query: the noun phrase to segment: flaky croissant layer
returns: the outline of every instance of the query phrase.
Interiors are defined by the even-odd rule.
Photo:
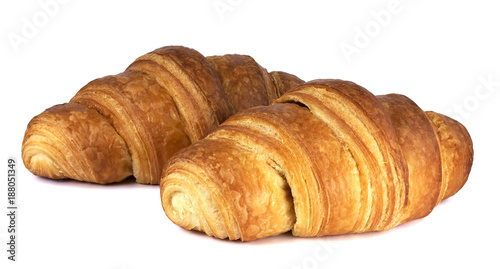
[[[427,216],[440,201],[454,195],[466,182],[472,165],[473,155],[472,141],[466,129],[458,122],[441,114],[423,111],[406,96],[394,94],[375,96],[365,89],[351,82],[338,80],[315,80],[287,92],[270,106],[253,108],[234,115],[204,138],[176,154],[164,169],[160,185],[162,204],[167,216],[176,224],[186,229],[198,230],[215,237],[246,241],[279,234],[291,230],[295,236],[317,236],[385,230],[410,220]]]
[[[34,174],[55,179],[67,178],[104,184],[120,181],[133,175],[139,183],[159,184],[162,168],[173,154],[201,138],[231,115],[241,110],[260,105],[267,105],[291,88],[303,83],[298,77],[282,72],[268,72],[250,57],[243,55],[230,55],[205,57],[195,50],[178,46],[166,46],[153,51],[138,58],[122,73],[97,79],[84,86],[68,103],[52,107],[32,119],[27,128],[22,147],[22,156],[25,166]]]

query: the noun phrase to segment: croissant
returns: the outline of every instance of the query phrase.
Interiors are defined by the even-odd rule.
[[[268,72],[250,57],[243,55],[231,55],[204,57],[195,50],[178,46],[170,46],[160,48],[138,58],[122,73],[97,79],[87,84],[67,103],[52,107],[32,119],[28,125],[22,145],[22,159],[28,170],[37,175],[55,179],[67,178],[104,184],[119,181],[133,175],[140,184],[159,184],[162,168],[174,153],[201,138],[232,114],[257,105],[267,105],[288,90],[304,82],[296,76],[283,72]]]
[[[408,97],[396,94],[376,96],[355,83],[339,80],[314,80],[287,92],[270,106],[253,108],[234,115],[204,138],[176,154],[165,167],[160,184],[162,205],[167,216],[176,224],[188,230],[198,230],[216,238],[247,241],[280,234],[291,230],[293,235],[303,237],[382,231],[411,220],[427,216],[439,202],[455,194],[466,182],[472,165],[473,155],[472,141],[467,131],[459,122],[438,113],[422,110]]]

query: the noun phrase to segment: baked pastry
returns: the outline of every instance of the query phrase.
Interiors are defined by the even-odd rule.
[[[246,241],[279,234],[292,230],[293,235],[306,237],[385,230],[411,220],[427,216],[440,201],[454,195],[466,183],[473,159],[472,141],[467,131],[459,122],[435,112],[424,112],[408,97],[395,94],[376,96],[355,83],[339,80],[315,80],[289,91],[269,106],[252,108],[232,116],[203,139],[177,153],[168,163],[163,172],[160,188],[163,210],[174,223],[186,229],[202,231],[211,236]]]
[[[267,105],[289,89],[303,83],[298,77],[282,72],[268,72],[250,57],[242,55],[232,55],[205,57],[195,50],[178,46],[169,46],[160,48],[138,58],[122,73],[97,79],[84,86],[68,103],[52,107],[32,119],[27,128],[22,147],[22,156],[25,166],[34,174],[55,179],[67,178],[104,184],[119,181],[133,175],[139,183],[158,184],[164,164],[176,152],[201,138],[232,114],[254,106]]]

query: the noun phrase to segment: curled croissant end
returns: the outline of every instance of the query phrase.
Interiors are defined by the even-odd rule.
[[[292,228],[295,218],[292,206],[290,190],[283,177],[263,159],[248,151],[243,151],[236,147],[222,143],[218,141],[204,139],[186,151],[193,154],[180,154],[181,162],[175,162],[170,168],[168,174],[169,181],[166,185],[162,185],[161,192],[163,207],[169,218],[175,223],[187,229],[203,231],[209,235],[220,238],[239,239],[246,241],[281,233],[288,231]],[[224,186],[229,186],[233,189],[231,193],[224,193]],[[224,177],[228,181],[212,181],[216,177]],[[206,149],[212,148],[218,148],[217,153]],[[263,191],[253,192],[244,192],[251,189]],[[240,180],[248,177],[253,180]],[[239,220],[245,220],[244,224]]]
[[[407,97],[395,94],[376,96],[354,83],[340,80],[315,80],[288,92],[270,106],[253,108],[234,115],[203,139],[176,154],[164,169],[160,186],[162,203],[166,214],[174,223],[186,229],[200,230],[213,237],[247,241],[278,234],[291,230],[295,236],[317,236],[385,230],[410,220],[427,216],[440,201],[456,193],[464,184],[469,174],[473,159],[472,142],[465,128],[457,122],[443,115],[423,111]]]
[[[62,105],[57,105],[48,109],[43,113],[31,120],[25,134],[22,150],[24,165],[33,173],[46,177],[58,179],[67,178],[104,184],[119,181],[132,175],[131,157],[124,141],[106,119],[96,111],[80,104],[67,103]]]
[[[457,121],[441,114],[430,111],[427,111],[426,114],[433,124],[434,129],[438,139],[442,159],[441,160],[443,176],[443,181],[438,200],[438,202],[454,195],[465,185],[473,163],[473,144],[470,136],[466,128]]]
[[[139,184],[159,184],[163,166],[174,153],[200,139],[231,115],[246,108],[268,104],[295,85],[303,83],[299,78],[283,72],[274,72],[270,74],[251,57],[242,55],[230,55],[205,57],[195,50],[179,46],[165,46],[139,57],[122,73],[97,79],[87,84],[66,104],[55,106],[36,116],[28,126],[22,148],[23,160],[29,170],[36,175],[52,178],[67,178],[104,184],[120,181],[133,174]]]

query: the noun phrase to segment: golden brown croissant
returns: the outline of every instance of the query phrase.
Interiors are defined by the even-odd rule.
[[[27,128],[22,147],[22,157],[25,165],[32,173],[49,178],[67,178],[104,184],[120,181],[132,174],[139,183],[159,184],[162,169],[167,160],[176,152],[201,138],[232,114],[257,105],[267,105],[288,90],[304,82],[298,78],[283,72],[268,72],[250,57],[242,55],[232,55],[205,57],[195,50],[178,46],[171,46],[161,48],[139,57],[122,73],[97,79],[84,86],[68,103],[52,107],[32,119]]]
[[[407,97],[394,94],[375,96],[365,89],[351,82],[336,80],[316,80],[289,91],[270,106],[253,108],[233,116],[201,140],[176,154],[168,163],[163,172],[160,188],[163,208],[169,218],[176,224],[186,229],[198,230],[215,237],[247,241],[279,234],[291,230],[295,236],[317,236],[385,230],[410,220],[427,216],[440,201],[454,195],[465,183],[471,168],[473,156],[472,142],[466,129],[459,123],[441,114],[423,111]]]

